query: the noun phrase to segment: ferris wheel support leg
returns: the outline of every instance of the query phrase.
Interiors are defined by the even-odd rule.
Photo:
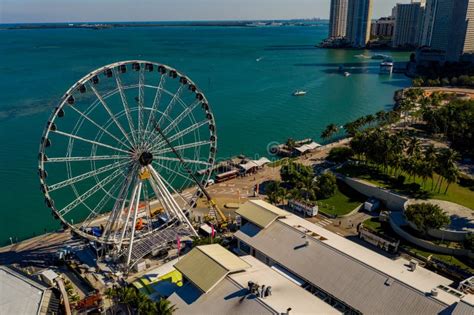
[[[150,185],[155,193],[156,197],[159,198],[160,201],[166,210],[170,212],[170,217],[176,217],[180,218],[174,207],[166,196],[165,194],[159,186],[155,179],[153,173],[152,176],[149,180]]]
[[[120,199],[115,204],[106,226],[104,233],[106,240],[110,240],[111,236],[115,242],[117,236],[115,232],[116,228],[119,228],[118,224],[119,224],[121,216],[122,216],[126,205],[127,195],[131,184],[133,180],[134,172],[132,171],[127,178],[122,187],[119,197]]]
[[[195,236],[198,236],[197,232],[195,231],[187,217],[182,211],[180,207],[170,193],[161,179],[160,175],[159,175],[153,167],[149,166],[148,165],[149,170],[151,170],[152,175],[157,182],[161,187],[161,189],[165,194],[172,204],[174,209],[181,221],[187,223],[190,228]]]
[[[142,186],[142,182],[140,181],[139,180],[138,188],[138,192],[137,192],[135,208],[133,220],[132,225],[132,229],[128,251],[127,260],[126,265],[129,266],[130,264],[133,245],[135,233],[135,229],[138,211],[139,204]]]
[[[123,242],[128,224],[134,203],[135,197],[138,189],[138,185],[137,184],[134,188],[130,201],[129,209],[127,212],[127,216],[124,222],[122,231],[118,246],[118,252],[120,252]]]

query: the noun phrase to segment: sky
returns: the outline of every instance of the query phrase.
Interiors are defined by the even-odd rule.
[[[311,18],[316,17],[327,19],[329,15],[329,6],[330,0],[0,0],[0,23],[43,22],[77,22],[106,21],[164,21],[195,20],[238,20]],[[411,0],[373,0],[373,18],[389,15],[393,6],[397,3],[407,3]]]

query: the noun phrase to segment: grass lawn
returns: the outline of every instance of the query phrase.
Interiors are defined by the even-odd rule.
[[[368,198],[358,193],[345,184],[338,182],[337,188],[335,194],[331,197],[326,199],[318,200],[319,209],[323,212],[334,215],[344,215],[350,212],[360,205]]]
[[[354,177],[366,180],[381,187],[387,188],[399,193],[415,198],[424,199],[437,199],[449,201],[462,205],[474,210],[474,192],[467,187],[463,187],[457,183],[452,183],[449,188],[446,194],[444,194],[446,183],[443,183],[439,194],[437,190],[431,190],[432,183],[429,178],[423,185],[421,178],[416,178],[416,180],[408,181],[409,175],[402,173],[406,178],[404,184],[397,184],[395,178],[382,172],[378,169],[372,166],[362,165],[347,165],[337,170],[338,172],[347,176]],[[439,177],[436,173],[434,178],[435,184]]]
[[[382,233],[384,232],[382,226],[382,225],[378,218],[369,218],[363,222],[363,226],[373,231]]]
[[[462,269],[468,270],[469,272],[474,274],[474,269],[473,267],[468,265],[462,261],[457,258],[453,256],[441,254],[429,252],[423,249],[421,249],[417,247],[413,247],[412,245],[405,244],[401,246],[407,250],[411,252],[413,252],[422,256],[426,258],[431,255],[439,260],[446,263],[447,264],[456,266]]]

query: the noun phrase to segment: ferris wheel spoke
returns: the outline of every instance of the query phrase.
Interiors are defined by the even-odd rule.
[[[111,137],[115,140],[120,143],[125,147],[130,148],[130,145],[125,143],[121,140],[119,139],[107,130],[103,128],[103,127],[93,120],[91,118],[80,111],[73,106],[71,106],[71,108],[84,118],[90,122],[99,129]]]
[[[115,155],[106,155],[102,156],[93,156],[71,157],[47,157],[47,159],[45,162],[51,163],[66,162],[96,161],[101,160],[106,160],[125,159],[129,159],[130,157],[131,156]]]
[[[107,165],[91,171],[85,173],[68,179],[58,183],[48,186],[48,191],[53,191],[76,183],[89,178],[95,176],[122,166],[130,162],[128,161],[117,161],[117,162]]]
[[[204,141],[200,141],[186,144],[175,146],[174,147],[175,150],[183,150],[191,148],[194,148],[202,146],[211,144],[212,142],[208,140]],[[165,148],[167,149],[163,149],[156,151],[152,152],[157,155],[173,152],[173,149],[171,148]]]
[[[162,75],[159,82],[158,86],[157,86],[154,99],[150,112],[145,129],[145,134],[147,133],[150,126],[151,125],[154,112],[157,110],[161,99],[163,86],[166,80],[166,76]]]
[[[145,79],[144,74],[144,66],[141,66],[139,72],[139,76],[138,93],[139,91],[138,100],[138,132],[139,136],[141,139],[139,140],[143,140],[143,120],[144,100],[144,83]]]
[[[202,121],[194,124],[182,130],[175,134],[171,135],[168,139],[170,143],[181,138],[190,133],[209,123],[209,121],[208,120],[204,120]],[[153,146],[154,150],[162,148],[166,143],[166,141],[162,141]],[[161,138],[159,134],[155,139]]]
[[[123,183],[119,180],[114,183],[114,184],[104,195],[94,208],[92,209],[90,214],[88,216],[81,224],[80,229],[82,229],[90,226],[98,216],[102,213],[101,210],[112,197],[121,185]]]
[[[81,195],[79,196],[65,207],[62,209],[58,211],[60,215],[64,216],[70,212],[72,210],[85,201],[106,185],[116,178],[121,174],[122,170],[118,169],[100,181],[98,182],[91,188]]]
[[[190,178],[186,176],[181,173],[174,170],[156,161],[153,161],[153,163],[157,166],[179,176],[188,181],[190,181]]]
[[[163,129],[163,133],[166,135],[169,133],[170,129],[174,128],[202,102],[202,101],[197,100],[199,101],[196,101],[188,107],[181,113],[172,121],[170,123],[167,127]]]
[[[128,135],[112,112],[102,96],[101,96],[93,85],[89,83],[89,86],[92,90],[96,96],[115,124],[120,130],[124,136],[128,141],[132,146],[135,142],[131,141]]]
[[[168,117],[172,110],[175,104],[178,100],[182,91],[183,91],[184,87],[184,85],[180,85],[178,89],[168,104],[159,120],[158,119],[157,125],[158,127],[161,126],[161,123],[164,118],[164,117]]]
[[[124,88],[119,74],[117,70],[114,67],[114,75],[122,103],[129,126],[134,143],[138,142],[137,141],[135,137],[134,131],[135,129],[133,120],[131,116],[130,110],[126,96],[124,92]]]
[[[67,137],[86,142],[99,146],[111,149],[112,150],[114,150],[128,154],[131,153],[127,151],[119,148],[114,147],[110,145],[99,142],[85,138],[72,134],[57,130],[53,131],[53,132]]]

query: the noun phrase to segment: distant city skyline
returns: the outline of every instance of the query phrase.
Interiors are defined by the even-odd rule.
[[[133,0],[0,0],[0,23],[63,22],[126,21],[173,21],[196,20],[238,20],[315,18],[329,19],[329,12],[330,0]],[[397,3],[409,3],[411,0],[374,0],[373,18],[390,15],[392,7]]]

